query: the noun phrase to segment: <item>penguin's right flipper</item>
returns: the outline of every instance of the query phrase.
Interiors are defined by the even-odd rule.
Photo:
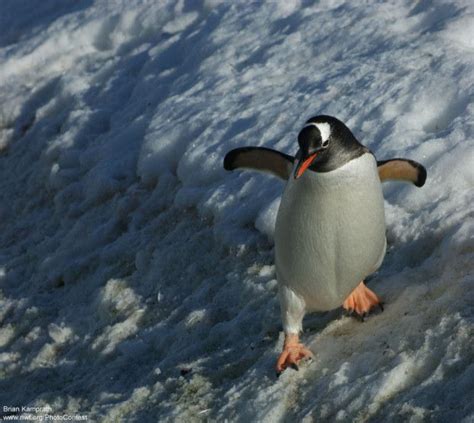
[[[240,168],[255,169],[253,170],[268,172],[285,180],[286,180],[290,177],[292,170],[294,158],[291,156],[272,149],[261,147],[244,147],[230,150],[224,158],[224,168],[229,171]]]
[[[389,180],[395,180],[412,182],[418,187],[422,187],[426,181],[427,173],[425,168],[419,163],[415,161],[407,159],[396,158],[382,161],[377,161],[378,171],[381,182]]]

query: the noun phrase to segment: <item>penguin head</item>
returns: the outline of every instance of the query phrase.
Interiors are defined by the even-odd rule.
[[[368,151],[365,147],[360,144],[349,129],[339,120],[330,116],[321,115],[309,119],[303,127],[298,136],[299,151],[297,155],[298,162],[294,174],[295,179],[300,178],[307,169],[318,172],[327,172],[335,169],[346,163],[353,158],[357,157]]]

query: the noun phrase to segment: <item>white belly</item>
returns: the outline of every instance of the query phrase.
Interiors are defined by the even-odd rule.
[[[309,311],[337,309],[361,280],[378,269],[383,259],[386,245],[383,196],[375,159],[372,154],[367,153],[331,172],[323,173],[307,171],[296,181],[291,175],[283,194],[277,218],[275,232],[275,259],[278,282],[285,285],[303,298]]]

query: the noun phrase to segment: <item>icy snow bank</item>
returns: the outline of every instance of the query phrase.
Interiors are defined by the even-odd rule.
[[[332,0],[311,4],[302,1],[247,4],[215,1],[86,1],[75,4],[46,0],[33,9],[27,1],[3,1],[0,6],[0,360],[0,403],[8,405],[49,405],[58,413],[86,413],[94,420],[303,420],[473,420],[473,283],[473,106],[472,4],[462,0],[445,3],[372,1],[362,7]],[[371,282],[386,302],[386,311],[362,325],[335,312],[307,318],[305,339],[317,355],[314,364],[295,373],[288,371],[276,382],[272,370],[281,339],[272,251],[273,228],[283,183],[266,175],[223,171],[221,162],[226,151],[241,145],[263,145],[294,154],[296,133],[307,118],[320,113],[338,115],[379,158],[408,157],[422,162],[428,169],[428,181],[422,189],[397,183],[385,184],[389,253],[381,270]]]

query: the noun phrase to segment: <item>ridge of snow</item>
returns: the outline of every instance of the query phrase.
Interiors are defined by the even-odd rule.
[[[91,420],[123,421],[322,421],[347,420],[470,421],[474,420],[473,312],[474,96],[473,9],[470,1],[454,0],[441,3],[372,0],[361,6],[339,0],[245,3],[210,0],[145,2],[136,0],[66,2],[44,0],[32,7],[28,0],[3,0],[0,7],[0,404],[10,406],[50,406],[55,414],[87,414]],[[384,185],[389,251],[381,270],[369,282],[386,303],[386,310],[362,325],[336,311],[306,317],[303,339],[315,353],[314,363],[275,379],[272,369],[282,342],[272,246],[273,229],[283,184],[274,178],[249,172],[227,172],[221,167],[224,154],[232,148],[248,145],[268,146],[294,155],[297,134],[308,118],[317,114],[336,115],[381,159],[403,156],[423,163],[429,175],[424,188],[394,183]]]

